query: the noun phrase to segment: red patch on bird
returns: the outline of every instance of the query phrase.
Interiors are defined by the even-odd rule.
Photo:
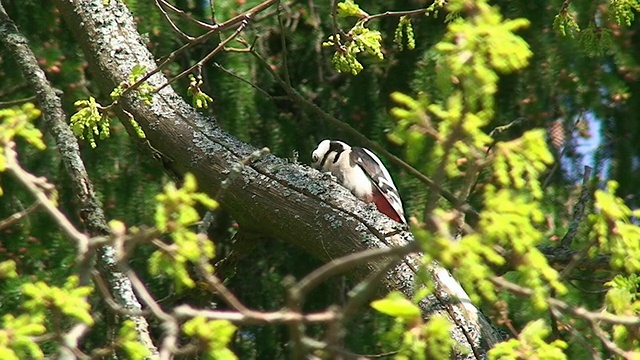
[[[404,223],[400,216],[389,203],[384,196],[380,194],[376,194],[373,199],[376,206],[378,210],[389,217],[397,222]]]

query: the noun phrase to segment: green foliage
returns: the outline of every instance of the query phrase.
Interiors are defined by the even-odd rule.
[[[142,128],[141,127],[131,114],[125,112],[127,116],[127,119],[132,128],[138,137],[142,139],[146,138],[146,136]]]
[[[604,56],[613,45],[613,40],[612,31],[609,29],[595,26],[592,24],[588,27],[580,32],[579,41],[584,51],[591,56]]]
[[[26,103],[20,107],[16,107],[0,109],[0,118],[2,121],[0,124],[0,144],[5,145],[12,141],[17,136],[22,138],[36,148],[41,150],[45,148],[45,144],[42,140],[42,133],[33,125],[33,121],[41,115],[41,111],[35,107],[34,103]]]
[[[617,275],[610,281],[604,284],[610,287],[605,297],[608,308],[612,310],[613,313],[623,315],[633,315],[640,311],[640,302],[638,298],[640,287],[640,277],[634,273],[627,276]]]
[[[611,258],[610,262],[612,267],[624,270],[630,274],[640,271],[640,227],[630,222],[632,216],[638,218],[640,214],[640,210],[632,211],[615,193],[618,186],[616,182],[610,181],[607,185],[607,191],[597,190],[595,194],[595,207],[600,211],[589,215],[589,222],[591,226],[590,237],[597,241],[600,247],[591,249],[591,256],[600,253],[611,253]]]
[[[384,58],[381,45],[382,37],[380,32],[376,30],[371,30],[365,27],[363,22],[359,21],[349,32],[346,37],[334,34],[323,45],[327,47],[335,47],[336,51],[332,58],[332,62],[335,68],[338,72],[348,72],[356,76],[363,68],[362,64],[357,60],[356,56],[360,53],[376,56],[380,61]]]
[[[455,340],[451,336],[451,324],[449,320],[441,315],[430,319],[423,327],[423,335],[425,344],[424,359],[431,359],[435,360],[449,357],[451,352],[456,346]],[[421,352],[414,355],[419,357],[409,357],[406,359],[415,359],[420,358],[423,353]]]
[[[229,344],[233,338],[236,328],[231,322],[224,320],[208,320],[203,317],[196,317],[186,322],[183,326],[183,330],[186,335],[197,339],[200,344],[204,344],[206,351],[203,355],[203,359],[220,360],[226,360],[237,359],[234,353],[228,348]]]
[[[117,101],[120,99],[124,92],[137,83],[146,74],[147,68],[141,65],[135,65],[132,69],[128,77],[128,81],[125,82],[116,87],[110,94],[112,100]],[[136,86],[134,92],[139,99],[148,105],[152,103],[155,88],[147,82],[145,81]]]
[[[580,28],[574,18],[574,13],[570,11],[567,7],[563,7],[561,11],[554,17],[553,27],[557,32],[563,36],[569,36],[573,38],[576,34],[580,32]]]
[[[543,320],[538,320],[529,323],[520,333],[517,339],[511,339],[505,342],[500,343],[489,351],[489,359],[494,360],[540,359],[555,360],[563,360],[567,358],[563,351],[567,346],[566,342],[558,339],[548,344],[544,339],[550,334],[550,330]]]
[[[215,255],[214,244],[203,235],[195,232],[189,227],[200,220],[200,216],[195,208],[196,204],[200,204],[211,210],[217,208],[218,204],[206,194],[196,192],[197,186],[195,177],[191,174],[185,174],[183,186],[179,190],[173,182],[166,185],[163,192],[155,197],[157,202],[155,217],[156,226],[162,233],[168,233],[173,241],[173,245],[165,249],[158,250],[153,253],[149,261],[150,272],[155,275],[165,273],[174,279],[178,286],[194,287],[195,283],[191,278],[187,270],[187,262],[200,263],[201,257],[212,259]],[[207,264],[207,271],[213,273],[213,268]]]
[[[440,10],[444,9],[445,8],[447,4],[447,0],[435,0],[431,2],[431,4],[425,10],[425,15],[436,17],[439,15]],[[445,23],[448,23],[451,18],[459,16],[457,15],[459,14],[450,12],[446,14]]]
[[[396,144],[405,146],[407,150],[407,159],[412,163],[418,163],[423,157],[424,151],[426,151],[424,144],[424,136],[425,132],[432,136],[436,136],[433,129],[431,118],[425,110],[428,106],[430,101],[424,93],[418,94],[417,99],[399,92],[393,92],[390,97],[400,107],[393,107],[390,111],[391,115],[397,119],[397,124],[392,132],[388,134],[389,139]]]
[[[114,103],[106,107],[99,104],[94,97],[90,96],[88,100],[78,100],[73,104],[78,108],[77,112],[72,115],[70,121],[71,127],[77,138],[88,140],[93,149],[97,146],[94,135],[98,135],[102,141],[110,136],[110,122],[109,111],[112,106],[117,103],[123,94],[141,78],[146,74],[146,67],[137,65],[133,67],[127,82],[121,84],[112,91],[110,95]],[[152,103],[152,96],[155,89],[145,81],[138,85],[134,91],[137,97],[149,105]],[[133,129],[140,138],[145,138],[146,136],[140,126],[130,114],[127,113],[129,122]]]
[[[0,279],[5,279],[16,278],[18,275],[16,271],[16,265],[15,261],[11,260],[8,260],[0,262]]]
[[[0,329],[0,358],[8,360],[17,360],[26,358],[39,359],[44,359],[44,354],[38,345],[34,340],[33,336],[41,335],[47,330],[44,325],[45,317],[43,313],[35,315],[25,314],[15,317],[11,314],[7,314],[2,317],[2,325]]]
[[[407,50],[415,50],[415,35],[414,33],[410,15],[401,17],[397,27],[396,28],[394,36],[394,41],[397,45],[400,50],[403,50],[405,42],[406,40]]]
[[[34,283],[28,283],[22,286],[22,293],[28,298],[24,303],[24,308],[33,314],[47,316],[49,311],[62,314],[75,319],[89,326],[93,325],[94,321],[89,311],[91,307],[87,300],[87,296],[92,293],[93,289],[87,286],[78,286],[78,278],[75,276],[71,276],[67,280],[63,287],[59,287],[51,286],[41,281]]]
[[[190,73],[189,78],[190,83],[187,92],[187,94],[192,97],[192,105],[197,109],[208,108],[209,104],[213,102],[213,100],[210,96],[203,92],[202,92],[200,88],[202,84],[202,77],[200,76],[196,79],[197,78]]]
[[[4,153],[4,147],[11,142],[17,136],[24,139],[33,146],[41,151],[46,146],[42,140],[42,133],[31,123],[40,116],[41,112],[31,103],[26,103],[20,107],[16,107],[0,109],[0,172],[4,171],[6,167],[6,161]],[[0,187],[0,195],[2,195],[2,190]]]
[[[512,32],[527,27],[530,22],[526,19],[504,20],[496,8],[489,5],[484,1],[473,3],[473,17],[469,19],[462,17],[456,19],[447,26],[448,30],[443,39],[435,47],[438,52],[443,55],[442,64],[450,75],[459,81],[466,111],[475,114],[473,121],[479,123],[464,127],[470,127],[486,124],[493,116],[493,97],[497,90],[498,73],[510,73],[523,68],[527,66],[532,53],[526,41]],[[449,3],[449,10],[454,11],[464,11],[465,2],[457,1]],[[461,99],[449,99],[455,103],[448,106],[454,110],[459,111],[462,106]]]
[[[98,103],[97,102],[94,97],[90,96],[88,100],[79,100],[74,103],[78,110],[71,116],[70,121],[71,128],[76,136],[79,138],[88,140],[93,149],[97,146],[94,135],[99,135],[100,139],[105,139],[109,137],[110,133],[110,119],[105,108]]]
[[[395,318],[395,326],[387,333],[388,341],[394,344],[401,344],[394,358],[398,360],[419,359],[436,359],[447,358],[456,343],[451,337],[451,325],[447,319],[442,317],[434,317],[424,324],[422,320],[422,313],[419,306],[414,304],[427,293],[418,291],[413,302],[404,297],[400,292],[395,291],[388,294],[385,298],[373,301],[371,305],[374,309],[382,313]]]
[[[436,139],[430,158],[441,159],[443,169],[450,178],[464,177],[468,171],[475,171],[457,160],[464,159],[473,164],[485,162],[485,150],[493,141],[484,130],[494,114],[494,96],[497,89],[498,72],[507,73],[523,68],[531,54],[528,45],[512,32],[528,24],[523,19],[503,21],[496,9],[483,2],[476,2],[470,18],[459,18],[449,25],[443,41],[436,45],[444,71],[459,80],[459,84],[443,105],[429,102],[426,96],[417,101],[399,93],[392,96],[402,106],[391,111],[400,120],[394,136],[408,142],[419,142],[420,134],[429,134]],[[447,238],[436,240],[421,231],[413,230],[417,238],[429,243],[426,253],[453,268],[474,300],[480,294],[489,301],[496,300],[495,289],[488,279],[494,274],[489,264],[501,265],[506,261],[489,244],[499,244],[515,251],[520,262],[517,266],[522,281],[535,292],[534,305],[543,309],[550,284],[559,294],[567,291],[559,281],[557,272],[549,267],[544,256],[535,248],[543,239],[536,226],[542,222],[543,214],[539,202],[543,194],[538,178],[553,159],[546,146],[543,131],[528,131],[519,139],[495,144],[491,163],[493,182],[485,186],[483,197],[485,208],[480,215],[478,232],[464,236],[459,242],[451,243]],[[437,209],[434,214],[445,225],[453,215]],[[463,11],[462,2],[451,2],[450,10]],[[461,35],[466,41],[458,41]]]
[[[415,321],[421,318],[421,312],[419,307],[404,297],[401,293],[395,291],[388,294],[385,298],[371,302],[371,306],[378,311],[384,314],[394,317],[410,321]]]
[[[360,18],[368,15],[360,9],[359,5],[355,4],[353,0],[347,0],[341,2],[337,4],[337,15],[342,18],[353,17],[358,17]]]
[[[491,265],[504,265],[506,260],[496,251],[514,246],[522,252],[565,230],[568,195],[577,179],[565,165],[577,159],[569,150],[550,184],[544,189],[545,207],[530,204],[541,200],[529,180],[541,176],[536,166],[522,165],[530,159],[543,162],[544,154],[522,155],[518,149],[527,130],[544,125],[558,115],[570,122],[584,108],[589,114],[588,126],[579,126],[580,136],[605,136],[599,147],[594,171],[601,179],[616,179],[619,183],[613,203],[625,201],[628,209],[637,208],[637,116],[640,106],[637,100],[638,53],[631,28],[617,27],[609,21],[625,24],[634,17],[633,2],[612,1],[608,10],[591,2],[565,2],[571,6],[558,14],[560,2],[494,1],[508,18],[526,17],[532,22],[522,35],[532,48],[529,67],[507,77],[489,65],[499,79],[489,109],[478,99],[478,111],[468,108],[467,98],[492,89],[465,85],[470,80],[452,73],[442,52],[430,46],[440,40],[445,23],[471,20],[477,7],[474,2],[446,12],[445,20],[414,16],[409,24],[414,30],[415,52],[384,52],[385,60],[368,62],[360,55],[338,59],[349,74],[360,66],[358,77],[333,76],[319,45],[332,32],[331,6],[316,7],[297,2],[279,13],[284,27],[273,16],[264,16],[241,34],[267,59],[272,70],[284,77],[286,70],[294,90],[384,146],[388,130],[393,130],[393,145],[404,145],[405,155],[417,169],[433,172],[444,157],[445,188],[464,195],[456,186],[478,167],[485,169],[476,189],[476,208],[484,210],[482,234],[451,244],[445,237],[415,228],[416,238],[429,239],[432,257],[440,257],[468,279],[492,277]],[[300,162],[319,139],[328,137],[354,141],[335,127],[318,120],[318,115],[292,106],[266,69],[245,53],[223,53],[214,60],[239,77],[254,84],[255,88],[211,66],[204,71],[201,92],[214,95],[217,102],[202,111],[214,115],[225,130],[254,145],[267,146],[286,158],[294,148],[301,153]],[[153,223],[154,198],[163,179],[157,164],[141,155],[120,126],[112,126],[110,142],[101,143],[100,152],[85,147],[82,154],[108,218],[118,218],[129,224]],[[8,313],[21,309],[19,285],[32,281],[61,282],[73,268],[75,253],[50,219],[41,212],[29,215],[19,224],[0,229],[0,257],[14,260],[19,278],[1,281],[0,312]],[[27,35],[40,64],[55,87],[62,90],[67,112],[75,99],[87,98],[97,90],[75,41],[60,24],[59,13],[47,2],[28,0],[5,4],[10,15]],[[223,276],[236,295],[252,308],[278,309],[284,298],[279,284],[284,274],[306,274],[318,266],[303,252],[281,243],[264,241]],[[624,245],[635,249],[633,229],[619,237],[615,221],[603,224],[591,217],[572,245],[577,251],[594,239],[601,239],[591,253],[615,253],[616,269],[626,272],[611,279],[607,296],[587,295],[571,287],[565,298],[571,305],[629,316],[637,315],[637,282],[621,262]],[[423,336],[425,330],[399,318],[391,334],[381,334],[392,319],[358,317],[345,338],[345,347],[358,353],[377,353],[383,339],[391,351],[406,343],[402,356],[434,356],[439,336]],[[40,153],[16,140],[24,168],[48,177],[61,191],[61,207],[73,221],[78,206],[54,146]],[[233,348],[242,359],[286,359],[286,329],[268,326],[244,327]],[[152,1],[126,0],[126,4],[143,20],[137,23],[158,59],[171,53],[182,39],[171,29]],[[163,301],[164,310],[183,300],[208,307],[211,297],[185,291],[176,296],[174,284],[145,272],[154,247],[143,244],[130,260],[151,292]],[[541,274],[547,263],[531,248],[532,254],[511,259],[521,270],[504,276],[524,286],[548,286],[550,275]],[[428,194],[423,184],[389,165],[409,215],[420,215]],[[10,56],[0,62],[2,101],[33,96]],[[508,315],[517,331],[546,313],[535,310],[528,299],[510,297],[504,291],[497,295],[509,298]],[[0,220],[28,207],[33,197],[3,177],[7,197],[0,201]],[[606,351],[588,328],[579,322],[567,324],[580,333],[581,342],[570,342],[566,358],[585,359],[591,350]],[[492,140],[482,138],[489,129],[523,116],[524,131],[486,151]],[[626,351],[639,348],[634,328],[601,324],[607,336]],[[215,17],[218,24],[261,1],[249,0],[245,2],[215,2]],[[335,302],[345,285],[341,282],[308,297],[309,308],[317,309]],[[416,6],[407,2],[372,0],[365,4],[372,14]],[[110,325],[97,323],[82,345],[89,349],[115,331]],[[357,21],[368,15],[352,1],[343,1],[338,10],[344,21]],[[166,71],[174,74],[199,60],[200,50],[180,54]],[[215,251],[220,256],[233,246],[228,239],[230,219],[221,221]],[[113,343],[130,358],[142,354],[122,344],[133,332],[126,323]],[[383,38],[392,35],[395,19],[386,16],[373,21]],[[445,221],[454,213],[439,209],[430,214],[441,220],[445,232],[455,232],[457,223]],[[43,358],[25,349],[12,353],[0,344],[0,358]],[[491,282],[467,282],[464,287],[484,295],[494,293]],[[590,290],[601,290],[600,274],[588,273],[586,282],[571,280],[578,287],[590,284]],[[484,231],[497,235],[510,229],[517,232],[501,242],[485,241]],[[515,349],[507,349],[504,359],[528,354],[521,336]],[[170,13],[176,24],[192,35],[204,31]],[[601,212],[596,215],[632,226],[633,215],[612,217]],[[459,45],[480,40],[462,33],[447,42]],[[386,111],[395,105],[389,100],[392,92],[399,120],[395,129]],[[475,47],[463,68],[471,72],[476,67]],[[543,152],[536,132],[528,151]],[[176,3],[189,13],[196,14],[193,1]],[[484,209],[488,189],[499,197]],[[402,45],[409,46],[406,29],[397,24],[402,36]],[[177,87],[187,95],[189,83],[181,78]],[[554,27],[568,36],[564,39],[549,29],[555,15]],[[524,234],[524,244],[511,244],[516,234]],[[494,175],[497,148],[502,164]],[[172,260],[175,247],[171,243],[165,256]],[[429,8],[443,8],[445,1],[436,0]],[[45,323],[45,319],[26,319],[26,323]],[[217,39],[213,38],[203,49],[208,52]],[[458,51],[461,62],[470,53]],[[457,119],[453,110],[470,117]],[[456,145],[447,152],[446,140]],[[166,262],[159,267],[168,268],[176,262]],[[531,276],[525,269],[535,263]],[[525,228],[526,219],[536,220]],[[153,335],[161,332],[152,324]],[[401,147],[389,147],[396,154]]]
[[[605,298],[605,302],[607,310],[617,315],[628,316],[636,316],[640,311],[640,299],[637,297],[640,292],[640,277],[636,274],[631,274],[626,276],[621,275],[617,275],[610,281],[606,283],[610,288],[607,292]],[[635,331],[623,325],[613,325],[612,330],[612,337],[616,344],[626,350],[636,350],[640,348],[640,339],[635,335]]]
[[[138,341],[138,335],[135,323],[131,320],[125,320],[120,328],[116,342],[116,346],[127,354],[127,359],[138,360],[147,359],[151,354],[148,348]]]
[[[358,5],[351,0],[338,3],[338,16],[344,18],[354,16],[361,18],[356,23],[345,36],[338,34],[329,35],[328,41],[324,42],[322,46],[329,47],[334,47],[336,50],[332,58],[332,62],[335,69],[339,72],[347,72],[353,75],[357,75],[363,68],[362,64],[357,60],[357,55],[362,53],[376,57],[381,60],[384,58],[382,51],[382,34],[378,31],[367,28],[365,18],[368,14],[361,10]]]
[[[625,24],[628,26],[630,26],[635,17],[634,11],[636,12],[640,12],[640,1],[636,0],[609,0],[609,15],[611,19],[615,21],[618,25]]]
[[[493,164],[494,175],[497,185],[503,187],[512,187],[518,190],[527,190],[535,200],[539,200],[543,195],[540,183],[530,179],[537,179],[546,168],[546,166],[553,162],[553,158],[546,145],[544,139],[545,133],[541,130],[533,130],[525,133],[521,138],[511,141],[498,143],[495,147],[496,158]]]

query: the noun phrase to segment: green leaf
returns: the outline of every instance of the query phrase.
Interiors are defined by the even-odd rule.
[[[147,359],[151,354],[150,350],[138,340],[138,334],[135,323],[131,320],[124,320],[118,334],[118,338],[116,341],[116,346],[124,351],[127,355],[127,359],[138,360]]]
[[[387,315],[408,320],[412,320],[421,318],[421,313],[420,308],[402,295],[400,292],[395,291],[390,293],[383,299],[372,301],[371,306],[376,310]]]
[[[206,359],[227,360],[238,359],[235,355],[228,347],[237,328],[230,322],[226,320],[208,320],[203,317],[198,316],[186,322],[183,326],[183,332],[188,336],[197,338],[200,343],[205,345]]]
[[[100,139],[104,139],[110,136],[110,120],[105,109],[98,103],[94,97],[89,97],[89,100],[79,100],[74,103],[78,110],[70,117],[70,126],[77,138],[88,140],[92,148],[96,147],[95,135],[98,135]]]
[[[16,264],[14,260],[5,260],[7,261],[0,262],[0,279],[5,279],[16,278],[18,275],[16,271]]]
[[[361,10],[357,4],[355,4],[353,0],[347,0],[337,4],[337,15],[342,18],[351,17],[363,17],[368,15],[365,12]]]
[[[43,134],[33,125],[33,121],[40,117],[41,111],[35,107],[34,103],[26,103],[19,107],[13,107],[4,109],[0,109],[0,171],[3,171],[5,167],[3,146],[14,140],[13,139],[17,136],[22,138],[37,149],[42,150],[46,147],[42,140]]]
[[[188,263],[199,263],[202,257],[212,260],[215,256],[215,248],[214,243],[201,234],[194,232],[191,226],[200,220],[200,215],[195,206],[199,204],[211,209],[217,208],[218,203],[206,194],[197,192],[198,187],[196,177],[187,172],[184,177],[182,188],[177,188],[174,183],[169,183],[165,186],[164,191],[156,196],[157,203],[155,216],[156,226],[160,231],[169,233],[169,237],[173,240],[173,244],[167,246],[172,250],[160,249],[152,254],[149,263],[150,272],[155,275],[165,274],[174,279],[178,288],[190,288],[195,286],[195,281],[189,276]],[[213,268],[206,268],[207,271],[213,272]]]
[[[556,340],[550,343],[543,341],[551,332],[543,320],[538,320],[528,323],[518,336],[518,338],[497,344],[489,352],[489,359],[493,360],[504,359],[537,359],[560,360],[565,360],[566,356],[563,350],[567,348],[567,343],[561,340]]]

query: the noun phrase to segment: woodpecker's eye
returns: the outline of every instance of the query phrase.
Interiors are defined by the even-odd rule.
[[[314,154],[312,156],[312,162],[314,162],[314,163],[318,161],[319,159],[318,155]]]

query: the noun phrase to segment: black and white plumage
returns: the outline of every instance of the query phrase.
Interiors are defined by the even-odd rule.
[[[396,221],[406,224],[401,200],[397,189],[389,173],[379,158],[372,152],[366,148],[352,147],[343,142],[325,139],[318,146],[312,153],[312,166],[324,172],[329,172],[337,178],[338,182],[348,189],[358,198],[369,203],[374,202],[378,210]]]

